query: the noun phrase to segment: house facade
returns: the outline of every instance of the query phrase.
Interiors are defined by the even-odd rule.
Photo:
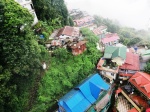
[[[32,1],[33,0],[14,0],[18,3],[24,8],[28,9],[31,14],[33,15],[34,19],[33,23],[31,24],[34,25],[38,23],[38,19],[36,14],[34,8]]]
[[[124,64],[126,58],[126,54],[127,48],[126,47],[122,47],[110,46],[106,46],[105,49],[103,58],[107,59],[111,59],[111,61],[116,63],[116,64],[120,66],[120,65]]]
[[[79,41],[80,42],[73,44],[71,47],[73,56],[74,55],[78,55],[83,53],[86,49],[86,41]]]
[[[98,63],[97,65],[97,69],[98,69],[101,75],[101,77],[102,75],[104,79],[108,79],[108,82],[110,83],[114,82],[112,81],[115,80],[119,69],[119,67],[112,67],[104,65],[106,64],[106,59],[102,58],[101,58]]]
[[[106,79],[109,79],[109,83],[110,83],[114,80],[116,79],[117,74],[119,70],[119,65],[120,67],[123,63],[124,64],[126,57],[126,47],[120,47],[110,46],[106,46],[105,49],[103,58],[100,59],[97,65],[97,68],[102,76]],[[121,78],[123,77],[118,77]]]
[[[119,39],[120,39],[117,33],[107,33],[104,38],[103,37],[100,41],[103,45],[104,46],[110,46],[115,45],[119,43]]]
[[[139,55],[137,54],[135,54],[131,52],[127,52],[126,54],[126,58],[125,62],[122,66],[118,67],[120,68],[119,73],[122,74],[133,74],[138,71],[140,71],[140,66]]]

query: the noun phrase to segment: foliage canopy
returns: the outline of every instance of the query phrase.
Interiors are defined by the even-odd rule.
[[[42,47],[44,46],[39,46],[36,37],[33,32],[31,28],[31,25],[33,21],[33,17],[32,16],[27,9],[23,8],[17,3],[13,0],[1,0],[0,3],[4,12],[3,17],[4,18],[3,23],[0,27],[0,52],[1,56],[0,61],[0,109],[1,112],[7,111],[8,112],[13,112],[24,111],[26,110],[29,98],[28,99],[30,87],[31,89],[33,82],[33,81],[38,75],[40,71],[42,57],[43,57],[47,54],[45,48]]]

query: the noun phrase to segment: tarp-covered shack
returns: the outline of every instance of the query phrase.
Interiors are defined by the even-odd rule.
[[[110,85],[105,82],[101,77],[99,74],[95,74],[91,76],[86,79],[80,84],[69,92],[58,101],[59,108],[59,112],[83,112],[85,111],[98,99],[99,95],[100,94],[102,90],[108,90],[110,86]]]

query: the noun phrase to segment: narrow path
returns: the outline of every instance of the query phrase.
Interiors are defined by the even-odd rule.
[[[37,97],[37,93],[39,88],[39,82],[40,82],[42,77],[45,73],[45,71],[41,69],[40,72],[40,74],[36,77],[35,82],[33,85],[33,86],[30,91],[29,96],[29,100],[27,110],[29,111],[31,109],[35,102]]]

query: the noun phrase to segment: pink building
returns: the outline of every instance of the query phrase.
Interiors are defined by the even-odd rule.
[[[118,43],[119,43],[119,39],[120,39],[117,33],[110,33],[106,34],[104,38],[101,39],[102,44],[105,46],[114,45]]]

